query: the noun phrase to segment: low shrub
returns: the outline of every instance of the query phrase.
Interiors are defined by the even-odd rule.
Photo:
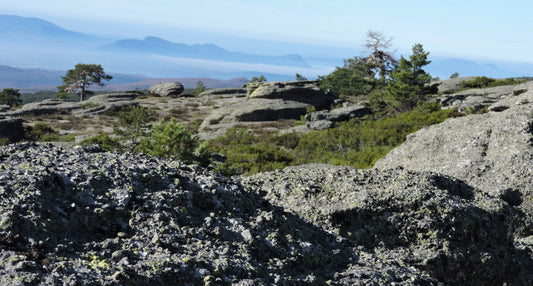
[[[119,140],[113,138],[107,133],[101,133],[97,135],[83,140],[79,143],[80,145],[85,147],[97,144],[100,145],[103,150],[108,151],[112,151],[121,150],[122,148],[121,144],[120,144]]]
[[[501,86],[510,85],[514,85],[519,84],[525,82],[524,80],[520,80],[511,78],[501,79],[495,79],[482,76],[469,81],[465,81],[460,83],[460,87],[463,91],[464,89],[479,88],[485,88]]]
[[[424,127],[442,122],[448,118],[458,116],[457,112],[453,110],[441,110],[439,104],[426,102],[412,111],[397,116],[379,119],[369,116],[338,124],[337,128],[321,131],[316,131],[306,134],[290,133],[281,135],[272,134],[259,138],[250,131],[237,128],[228,129],[225,135],[213,140],[211,145],[214,151],[227,156],[227,167],[239,174],[250,174],[272,170],[288,166],[312,163],[326,163],[338,165],[349,165],[358,168],[368,168],[392,149],[404,142],[407,135]]]

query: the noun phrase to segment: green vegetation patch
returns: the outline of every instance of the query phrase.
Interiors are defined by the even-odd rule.
[[[425,103],[412,111],[388,118],[376,119],[370,116],[342,123],[336,128],[323,131],[316,131],[306,134],[291,133],[282,135],[270,133],[261,137],[255,136],[252,132],[237,128],[229,129],[224,136],[219,137],[210,144],[214,150],[227,156],[226,167],[235,173],[250,174],[272,170],[294,165],[313,163],[327,163],[337,165],[349,165],[358,168],[369,168],[379,159],[406,140],[407,135],[424,127],[439,123],[451,117],[458,116],[454,110],[441,110],[440,105],[433,103]]]
[[[465,81],[460,83],[460,88],[464,90],[466,89],[477,88],[485,88],[501,86],[510,85],[514,85],[526,82],[523,80],[515,79],[511,78],[501,79],[495,79],[482,76],[469,81]]]

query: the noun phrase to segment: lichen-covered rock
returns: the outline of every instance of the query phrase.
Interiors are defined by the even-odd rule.
[[[178,97],[184,90],[184,88],[182,84],[178,82],[165,82],[163,83],[158,83],[151,86],[148,90],[149,93],[152,94],[160,96],[169,97]]]
[[[361,105],[352,104],[347,106],[330,110],[325,110],[312,112],[305,115],[306,124],[310,129],[317,130],[323,130],[331,128],[338,122],[347,121],[354,118],[363,116],[371,114],[372,112],[369,108]]]
[[[522,213],[503,200],[475,189],[462,181],[434,173],[417,173],[399,169],[382,171],[374,170],[358,170],[353,168],[324,165],[305,165],[242,178],[243,185],[260,193],[273,204],[278,205],[311,223],[338,235],[345,243],[364,248],[386,261],[395,261],[400,265],[408,265],[427,272],[434,278],[446,285],[502,285],[506,283],[524,285],[532,283],[533,276],[528,267],[532,267],[531,252],[520,249],[513,245],[514,240],[513,231],[522,228]]]
[[[104,94],[93,96],[82,102],[75,102],[59,99],[46,99],[42,101],[29,103],[24,105],[20,108],[15,110],[7,111],[0,115],[9,116],[19,116],[31,114],[34,115],[40,115],[58,113],[69,113],[75,116],[92,115],[97,115],[109,110],[114,111],[119,111],[122,107],[136,105],[138,102],[134,100],[137,96],[137,94],[129,92],[122,93]]]
[[[249,123],[256,123],[274,121],[285,119],[298,119],[305,114],[308,108],[313,106],[309,104],[295,101],[288,101],[280,99],[247,99],[216,109],[204,119],[199,128],[200,135],[203,140],[209,139],[213,139],[220,135],[223,135],[227,129],[239,125]]]
[[[408,136],[405,142],[376,163],[375,167],[380,169],[393,168],[400,166],[417,171],[432,171],[452,176],[465,181],[470,185],[496,196],[506,198],[509,202],[518,206],[529,216],[529,229],[533,224],[533,88],[517,96],[510,96],[490,106],[500,106],[493,111],[479,115],[472,115],[447,120],[442,123],[422,129]]]
[[[288,82],[273,82],[251,83],[246,84],[245,86],[248,92],[248,98],[281,99],[291,101],[295,101],[310,104],[314,106],[318,109],[322,109],[329,108],[333,101],[339,98],[334,94],[329,92],[325,92],[319,89],[317,81],[292,81]]]
[[[470,89],[450,94],[440,95],[439,100],[445,108],[457,108],[461,112],[476,112],[497,102],[503,98],[511,96],[515,85],[509,85],[505,86],[501,86],[489,88],[475,89]]]
[[[14,110],[6,112],[5,115],[12,116],[19,116],[29,114],[37,115],[50,114],[58,112],[69,112],[73,110],[82,108],[80,102],[73,102],[65,100],[59,99],[46,99],[39,102],[34,102],[23,105],[21,108]]]
[[[80,148],[66,149],[43,144],[25,143],[0,147],[0,284],[5,285],[235,285],[325,285],[373,285],[386,284],[407,285],[438,285],[439,281],[425,270],[407,261],[396,262],[389,256],[346,242],[345,235],[337,235],[284,210],[234,181],[194,166],[184,166],[174,162],[138,154],[118,154],[101,152],[100,148]],[[492,241],[506,241],[498,236],[483,245],[491,245]],[[505,244],[496,248],[487,255],[505,248]],[[513,264],[509,263],[502,268],[512,269]],[[508,257],[506,253],[501,253],[501,261]],[[487,224],[493,221],[489,215]]]

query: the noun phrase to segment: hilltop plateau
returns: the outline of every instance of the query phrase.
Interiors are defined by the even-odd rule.
[[[317,134],[369,114],[370,110],[359,102],[351,102],[318,89],[314,81],[248,84],[244,87],[209,90],[196,97],[166,97],[128,93],[95,96],[82,103],[50,100],[3,112],[2,116],[21,119],[18,124],[31,125],[43,120],[62,133],[74,135],[78,142],[58,144],[25,142],[0,147],[0,282],[5,285],[56,285],[60,284],[129,285],[197,284],[212,285],[526,285],[533,283],[533,219],[531,169],[533,165],[533,84],[529,82],[490,89],[456,90],[463,79],[446,82],[446,90],[429,98],[443,102],[442,109],[465,109],[465,114],[419,130],[369,169],[323,164],[307,164],[254,174],[229,177],[194,164],[135,153],[107,152],[99,145],[77,146],[80,140],[104,131],[113,132],[121,106],[143,106],[157,112],[157,118],[175,118],[208,134],[225,123],[258,131],[287,130]],[[324,131],[316,131],[318,121],[330,121]],[[293,128],[303,114],[305,119],[298,129]],[[255,106],[255,110],[245,110],[244,106]],[[330,110],[331,104],[344,106]]]

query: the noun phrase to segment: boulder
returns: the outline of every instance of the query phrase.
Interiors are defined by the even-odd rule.
[[[179,96],[184,90],[184,88],[182,84],[178,82],[165,82],[163,83],[158,83],[153,85],[148,89],[148,93],[160,96],[167,97],[179,97]]]
[[[354,104],[343,107],[334,109],[312,112],[305,116],[306,121],[306,125],[311,129],[316,130],[323,130],[331,128],[338,122],[347,121],[354,118],[363,116],[371,114],[372,112],[370,108],[360,105],[352,105]]]
[[[310,104],[316,107],[317,110],[329,108],[334,100],[338,99],[338,96],[330,92],[325,92],[320,89],[317,81],[292,81],[288,82],[274,82],[252,83],[245,84],[245,88],[247,89],[248,97],[252,99],[256,98],[271,99],[281,99],[289,101],[295,101]]]

